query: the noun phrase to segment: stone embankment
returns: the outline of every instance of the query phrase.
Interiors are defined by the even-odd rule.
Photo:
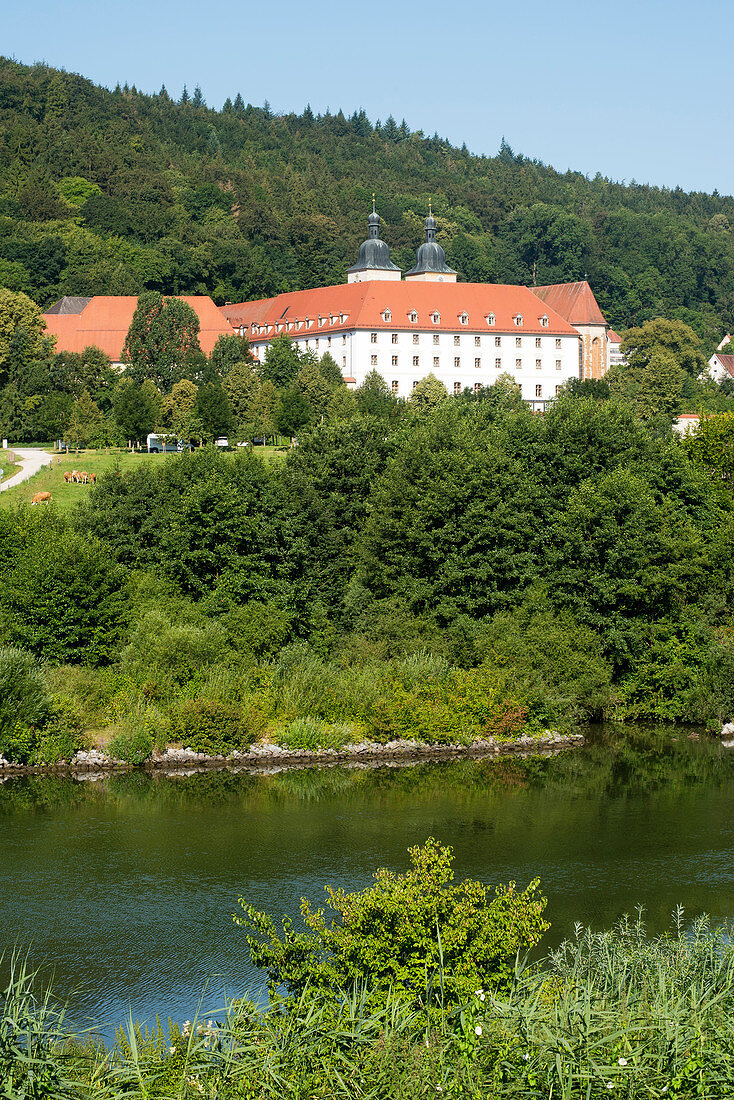
[[[541,737],[524,736],[511,741],[481,739],[468,744],[430,744],[404,739],[381,743],[368,741],[346,745],[339,749],[323,748],[314,750],[286,748],[273,743],[256,743],[246,751],[235,751],[228,755],[209,755],[184,747],[169,746],[164,753],[155,753],[142,767],[170,771],[204,767],[254,769],[267,765],[292,766],[404,761],[417,761],[421,759],[450,759],[460,757],[488,757],[514,753],[550,752],[582,745],[585,739],[579,734],[564,735],[547,730]],[[131,765],[107,755],[98,748],[77,752],[70,760],[51,765],[19,766],[0,757],[0,775],[66,771],[81,772],[100,772],[127,769]]]

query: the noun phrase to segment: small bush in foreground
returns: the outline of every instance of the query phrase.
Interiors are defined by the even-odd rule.
[[[171,733],[173,737],[196,751],[216,755],[226,755],[236,749],[241,749],[251,744],[262,728],[262,717],[253,709],[244,707],[240,704],[200,698],[187,701],[182,704],[171,726]]]
[[[38,660],[30,653],[19,647],[0,647],[0,740],[19,725],[41,727],[49,716],[51,709],[51,698]]]
[[[453,884],[452,851],[430,838],[423,847],[410,848],[411,869],[401,875],[384,868],[375,872],[375,886],[353,895],[326,886],[327,902],[335,917],[329,922],[324,912],[303,898],[301,911],[307,932],[296,932],[291,919],[283,918],[281,935],[273,918],[239,899],[246,916],[234,919],[247,930],[252,961],[267,971],[272,990],[282,986],[297,996],[309,985],[318,991],[349,987],[357,981],[366,983],[374,995],[396,988],[410,1003],[459,1004],[478,986],[505,987],[512,977],[516,955],[532,948],[549,926],[542,916],[547,901],[539,894],[536,880],[520,893],[512,883],[494,890],[472,879]]]

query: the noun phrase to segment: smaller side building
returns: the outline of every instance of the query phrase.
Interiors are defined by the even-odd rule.
[[[588,282],[583,280],[565,284],[556,284],[531,288],[536,295],[577,330],[580,337],[580,376],[583,380],[602,378],[609,366],[607,330],[608,326]]]
[[[56,338],[56,351],[81,352],[88,346],[96,346],[108,355],[116,367],[122,368],[122,352],[138,300],[137,296],[97,296],[88,297],[63,297],[43,314],[48,333]],[[207,296],[181,296],[181,299],[191,306],[198,316],[200,325],[199,342],[202,352],[208,357],[220,335],[232,335],[233,330],[211,298]]]

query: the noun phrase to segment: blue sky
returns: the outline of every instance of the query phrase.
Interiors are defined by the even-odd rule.
[[[255,105],[268,100],[275,111],[301,110],[309,101],[315,111],[364,108],[371,119],[405,116],[412,129],[439,134],[478,153],[496,153],[503,134],[515,150],[555,166],[618,179],[732,194],[734,187],[730,62],[734,25],[733,0],[668,0],[617,0],[616,4],[562,0],[513,2],[374,0],[365,5],[277,0],[273,3],[205,4],[188,0],[136,0],[87,2],[38,0],[4,11],[0,50],[22,62],[45,61],[111,87],[126,81],[145,91],[157,91],[163,83],[176,98],[185,82],[191,91],[198,82],[212,107],[238,92]]]

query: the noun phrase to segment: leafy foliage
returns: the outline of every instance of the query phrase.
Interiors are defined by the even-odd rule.
[[[397,988],[413,1003],[460,1004],[478,987],[506,988],[514,970],[515,956],[531,948],[549,926],[542,916],[546,901],[537,893],[537,880],[520,892],[513,884],[497,887],[494,894],[484,884],[470,880],[453,883],[452,851],[430,838],[424,846],[409,849],[411,868],[402,875],[383,868],[375,873],[375,885],[355,895],[326,887],[331,918],[304,898],[301,911],[307,931],[298,933],[289,919],[283,918],[281,938],[273,918],[242,901],[246,916],[235,920],[249,930],[248,941],[253,961],[267,970],[272,991],[282,985],[295,997],[311,986],[317,991],[344,989],[362,981],[374,996]]]

